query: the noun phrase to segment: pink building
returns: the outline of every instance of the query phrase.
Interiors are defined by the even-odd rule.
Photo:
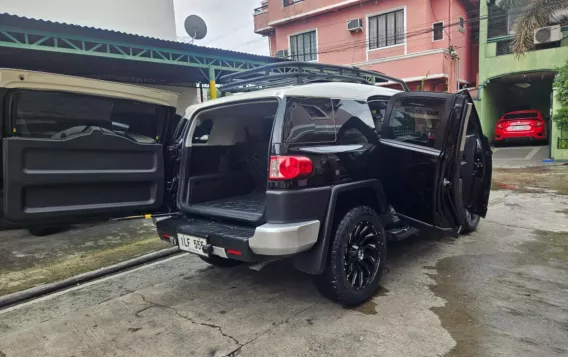
[[[478,33],[479,0],[264,0],[254,14],[255,32],[269,37],[271,55],[300,60],[352,66],[379,71],[389,75],[404,79],[413,91],[424,81],[426,90],[454,92],[459,88],[476,86],[478,59],[477,41],[471,41]]]

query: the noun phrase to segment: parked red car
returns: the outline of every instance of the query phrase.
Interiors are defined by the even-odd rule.
[[[544,118],[539,110],[524,110],[505,113],[496,124],[495,133],[495,142],[500,143],[512,141],[529,141],[533,140],[536,141],[547,140],[547,132]]]

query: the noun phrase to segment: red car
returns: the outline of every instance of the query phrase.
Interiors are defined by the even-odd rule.
[[[523,110],[505,113],[496,124],[495,133],[495,142],[500,143],[512,141],[539,141],[547,139],[547,132],[544,118],[539,110]]]

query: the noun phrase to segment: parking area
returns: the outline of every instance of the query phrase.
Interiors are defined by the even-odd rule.
[[[516,146],[501,146],[492,148],[493,152],[493,161],[494,165],[499,167],[508,166],[537,166],[542,164],[542,163],[550,158],[550,149],[548,145],[541,145],[537,146],[531,145],[518,145]]]
[[[551,356],[568,354],[568,206],[568,168],[496,169],[487,220],[482,221],[477,232],[457,239],[428,235],[417,236],[389,246],[389,258],[379,294],[361,307],[347,309],[323,299],[312,284],[311,277],[295,271],[285,262],[275,262],[259,272],[243,267],[225,270],[210,267],[194,256],[181,255],[0,311],[0,356],[229,356],[347,356]]]

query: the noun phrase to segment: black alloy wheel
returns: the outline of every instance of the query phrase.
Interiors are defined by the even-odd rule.
[[[380,234],[370,221],[361,221],[353,229],[346,244],[344,256],[344,272],[353,289],[358,290],[364,289],[369,283],[373,281],[378,271],[382,257],[380,247],[382,243],[379,238]]]
[[[331,237],[328,255],[323,273],[316,277],[316,284],[321,293],[326,297],[347,306],[352,306],[361,304],[375,296],[379,288],[379,283],[386,259],[386,236],[380,219],[375,210],[366,206],[359,206],[351,209],[343,215],[336,217],[335,229]]]

